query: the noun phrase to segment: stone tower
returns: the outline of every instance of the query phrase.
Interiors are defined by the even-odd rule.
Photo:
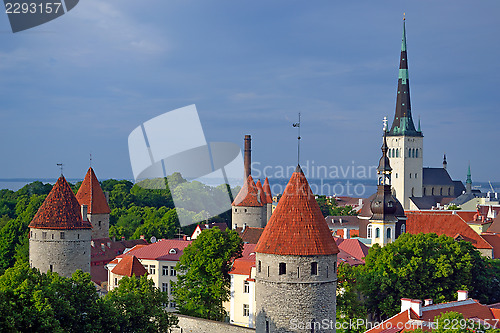
[[[29,256],[30,266],[38,269],[42,272],[55,271],[61,276],[70,277],[78,269],[90,273],[91,243],[91,231],[92,227],[86,216],[87,207],[79,204],[69,185],[63,176],[61,176],[41,206],[30,224]]]
[[[391,177],[392,169],[389,160],[387,156],[388,148],[386,140],[386,134],[384,130],[383,144],[381,148],[382,154],[377,170],[378,178],[377,192],[370,205],[372,215],[369,221],[367,236],[372,239],[372,245],[377,244],[383,246],[394,241],[401,233],[406,231],[406,220],[399,220],[396,216],[400,204],[396,198],[392,195],[391,186]]]
[[[272,198],[272,194],[268,178],[266,176],[266,178],[263,185],[263,189],[265,193],[267,208],[267,216],[266,225],[269,220],[270,220],[272,213],[272,205],[273,201]]]
[[[268,211],[267,197],[264,189],[260,180],[261,179],[259,179],[256,184],[256,186],[259,192],[260,198],[260,200],[263,205],[262,213],[263,215],[263,223],[264,227],[267,223],[268,221],[267,217],[268,215],[267,209]]]
[[[88,218],[92,225],[92,239],[109,238],[109,218],[110,210],[104,192],[103,192],[92,168],[90,167],[76,195],[76,197],[80,205],[86,205],[88,208],[87,215],[88,213]]]
[[[423,193],[423,135],[419,125],[417,130],[412,119],[411,109],[407,54],[405,24],[404,22],[401,51],[398,84],[395,114],[391,129],[387,133],[388,155],[393,171],[393,178],[392,185],[394,193],[405,209],[410,209],[410,197],[422,197]]]
[[[301,168],[298,166],[292,176],[279,202],[256,247],[256,331],[264,333],[271,332],[335,332],[336,307],[337,255],[339,251]]]
[[[261,198],[261,193],[257,187],[251,175],[249,175],[240,191],[232,203],[232,222],[233,228],[238,227],[243,227],[246,223],[246,226],[253,227],[263,228],[266,223],[264,216],[265,216],[264,205]]]

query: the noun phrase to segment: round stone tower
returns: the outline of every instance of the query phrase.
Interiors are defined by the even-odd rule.
[[[337,271],[336,273],[337,255],[339,251],[302,170],[299,165],[291,178],[255,249],[256,255],[256,332],[335,332]]]
[[[272,202],[273,204],[272,198],[272,194],[268,178],[266,176],[266,178],[263,185],[263,189],[265,193],[267,208],[267,218],[266,225],[269,220],[270,220],[272,213]]]
[[[242,227],[244,226],[262,228],[265,226],[265,222],[264,204],[262,201],[260,192],[255,183],[251,175],[249,175],[246,181],[232,204],[232,223],[233,227]]]
[[[92,225],[92,239],[96,239],[109,238],[109,219],[110,209],[108,205],[106,197],[92,168],[89,169],[76,195],[76,197],[80,205],[86,205],[88,208],[88,219]]]
[[[80,206],[67,181],[61,176],[41,206],[30,224],[29,256],[30,266],[38,269],[42,272],[55,271],[61,276],[70,277],[78,269],[90,273],[91,231],[92,227],[86,216],[87,206]]]

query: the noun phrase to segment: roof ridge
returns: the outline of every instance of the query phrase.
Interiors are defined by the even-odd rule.
[[[110,209],[106,197],[95,174],[94,170],[90,167],[87,172],[83,181],[76,195],[76,197],[81,205],[83,204],[87,205],[89,214],[110,214]]]

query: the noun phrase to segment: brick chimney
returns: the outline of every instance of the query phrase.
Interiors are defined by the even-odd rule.
[[[245,139],[244,160],[244,180],[246,180],[251,173],[251,136],[249,135],[245,135]]]
[[[424,302],[424,306],[428,306],[433,304],[433,300],[431,299],[425,299]]]
[[[350,230],[347,228],[343,228],[344,237],[342,238],[347,239],[351,238],[350,237]]]
[[[458,294],[457,301],[463,301],[468,299],[468,291],[464,290],[458,290]]]

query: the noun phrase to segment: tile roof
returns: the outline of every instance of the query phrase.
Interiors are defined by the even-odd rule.
[[[498,214],[496,218],[495,218],[490,226],[487,230],[487,232],[492,233],[500,233],[500,214]]]
[[[433,321],[435,317],[445,312],[452,312],[450,311],[461,313],[465,319],[472,318],[476,318],[484,320],[487,319],[490,324],[494,324],[493,319],[500,319],[499,313],[494,313],[491,308],[487,306],[482,304],[475,300],[469,298],[469,299],[461,301],[456,301],[445,303],[438,304],[427,306],[422,308],[422,315],[421,319],[427,321]]]
[[[495,259],[500,258],[500,234],[481,234],[481,237],[493,247],[493,258]]]
[[[248,275],[250,278],[252,267],[255,267],[255,252],[256,244],[245,244],[242,253],[242,257],[235,260],[229,273],[229,274]]]
[[[469,226],[466,222],[471,213],[474,214],[474,212],[456,212],[454,215],[453,211],[407,211],[406,231],[411,234],[426,233],[436,233],[438,236],[443,234],[455,238],[458,234],[465,240],[471,242],[476,248],[483,249],[492,249],[492,246],[488,243]]]
[[[246,181],[232,204],[233,206],[254,207],[262,207],[263,204],[260,199],[259,191],[251,175],[249,175]]]
[[[261,236],[265,228],[247,227],[243,230],[243,228],[239,227],[236,230],[242,239],[244,243],[254,244],[258,244],[257,243]]]
[[[88,208],[88,214],[109,214],[110,210],[106,198],[97,178],[92,168],[89,169],[76,195],[76,197],[81,205],[85,204]]]
[[[260,179],[256,182],[256,186],[259,192],[260,200],[261,203],[266,204],[267,204],[267,198],[261,183]]]
[[[133,256],[124,256],[118,263],[111,271],[113,274],[130,277],[134,275],[138,277],[148,273],[147,272],[143,265],[140,262],[137,257]]]
[[[353,229],[359,229],[359,218],[356,216],[327,216],[325,219],[328,225],[331,230],[335,230],[344,228]]]
[[[82,221],[81,210],[80,205],[69,185],[63,176],[61,175],[40,207],[29,225],[30,228],[47,229],[91,229],[92,227],[89,221]]]
[[[266,203],[271,203],[273,202],[272,198],[272,194],[268,178],[266,177],[264,182],[263,187],[265,193],[266,199]]]
[[[193,242],[192,241],[172,239],[163,239],[155,243],[140,247],[135,247],[129,251],[125,254],[120,256],[121,257],[133,255],[140,259],[154,260],[173,261],[178,261],[183,252],[184,248]]]
[[[339,252],[331,233],[312,192],[305,176],[299,165],[291,177],[277,206],[263,232],[256,247],[256,251],[260,253],[264,253],[284,255],[331,255]]]
[[[368,255],[369,247],[367,246],[358,239],[351,239],[335,238],[335,241],[339,249],[344,251],[350,254],[356,258],[362,260],[364,264],[364,262],[363,258],[367,256]]]

